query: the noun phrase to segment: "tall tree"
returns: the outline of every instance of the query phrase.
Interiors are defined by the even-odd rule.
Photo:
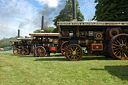
[[[72,11],[73,13],[72,6],[72,0],[66,0],[66,4],[64,8],[64,9],[61,10],[58,16],[57,15],[53,21],[55,26],[57,25],[57,21],[72,21]],[[84,19],[84,17],[81,12],[80,9],[78,1],[76,3],[77,19],[79,21],[83,21]],[[57,32],[57,29],[55,29],[54,32]]]
[[[44,28],[44,33],[52,33],[54,29],[54,27],[48,27]],[[34,33],[41,33],[41,29],[38,29],[33,32]]]
[[[96,8],[95,6],[96,10],[95,15],[93,19],[93,20],[102,21],[127,21],[128,19],[128,0],[95,0],[95,3],[97,3]]]

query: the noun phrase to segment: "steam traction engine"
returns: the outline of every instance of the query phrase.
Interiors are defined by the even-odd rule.
[[[20,41],[16,40],[12,40],[14,41],[9,41],[12,43],[13,49],[13,54],[19,54],[19,51]]]
[[[128,34],[126,34],[128,30],[128,22],[89,22],[71,21],[59,22],[57,23],[59,30],[60,35],[60,39],[67,39],[67,45],[65,49],[65,55],[67,59],[73,61],[77,61],[81,59],[83,55],[83,53],[88,54],[101,54],[107,56],[111,56],[117,59],[123,60],[127,60],[128,58]],[[73,33],[73,36],[71,37],[68,35],[71,33]]]
[[[49,57],[51,52],[55,53],[59,51],[60,48],[58,47],[60,46],[58,42],[60,41],[58,41],[59,35],[59,33],[30,33],[29,36],[30,34],[33,38],[32,43],[33,48],[33,52],[34,56],[41,57],[45,56],[47,53],[47,57],[48,55]]]
[[[30,38],[18,38],[16,39],[20,41],[19,47],[21,56],[22,55],[30,55],[28,54],[32,53],[32,49],[33,49],[31,44],[31,40],[33,39]]]
[[[65,40],[61,47],[63,48],[62,53],[65,54],[66,58],[71,61],[77,61],[81,59],[84,53],[85,54],[94,54],[98,55],[101,54],[107,56],[111,56],[117,59],[123,60],[127,60],[128,58],[128,34],[125,33],[128,33],[128,22],[85,22],[77,21],[76,12],[76,0],[72,0],[73,16],[73,21],[72,21],[57,22],[58,30],[60,34],[60,41]],[[70,33],[72,33],[72,37],[68,35],[70,35]]]

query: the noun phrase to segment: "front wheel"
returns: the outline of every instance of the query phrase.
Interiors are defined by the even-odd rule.
[[[112,56],[113,57],[120,60],[128,60],[128,35],[126,34],[120,34],[115,36],[114,36],[111,40],[109,44],[109,51]]]
[[[41,46],[38,46],[36,49],[36,56],[41,57],[45,56],[46,52],[45,48]]]
[[[70,61],[77,61],[81,59],[83,55],[83,53],[82,49],[79,45],[75,44],[72,44],[68,46],[65,52],[67,52],[65,54],[66,58]]]
[[[18,49],[16,48],[14,49],[13,50],[13,54],[17,55],[18,53]]]

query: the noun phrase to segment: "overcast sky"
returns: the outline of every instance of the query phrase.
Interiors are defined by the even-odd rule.
[[[64,8],[66,0],[0,0],[0,39],[4,38],[8,38],[17,36],[17,30],[20,29],[21,31],[21,36],[29,36],[29,33],[32,33],[34,30],[39,29],[40,29],[41,25],[41,19],[42,13],[45,17],[45,26],[54,26],[52,21],[54,18],[54,17],[58,15],[61,9],[62,10]],[[89,20],[87,19],[92,19],[95,13],[95,5],[94,0],[78,0],[81,12],[82,12],[85,18],[85,21]]]

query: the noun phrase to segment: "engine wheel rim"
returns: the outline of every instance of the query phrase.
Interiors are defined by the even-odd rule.
[[[112,45],[112,52],[114,56],[118,59],[123,60],[128,60],[128,41],[127,43],[128,39],[128,36],[124,35],[122,35],[117,37],[113,40]]]
[[[39,57],[41,57],[45,56],[46,51],[44,47],[37,47],[36,51],[36,55]]]
[[[81,59],[82,58],[82,54],[83,54],[82,50],[80,46],[76,44],[75,44],[68,46],[68,48],[66,50],[66,58],[71,61],[77,61]]]
[[[65,54],[65,50],[68,46],[69,45],[69,41],[65,41],[61,46],[61,52],[64,56]]]

